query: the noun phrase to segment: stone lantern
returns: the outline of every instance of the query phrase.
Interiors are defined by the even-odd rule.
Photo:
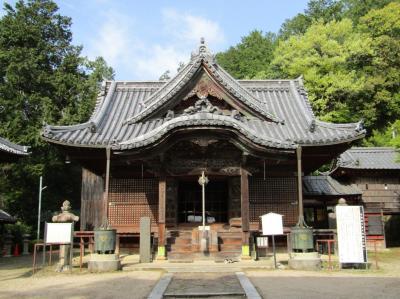
[[[52,221],[58,223],[64,223],[75,222],[79,221],[79,217],[70,212],[71,208],[71,203],[67,200],[65,200],[62,205],[61,209],[61,213],[52,217]],[[71,262],[69,258],[70,256],[70,250],[72,250],[71,245],[60,245],[59,260],[56,270],[57,272],[61,272],[69,270],[71,270],[72,265],[69,263]]]

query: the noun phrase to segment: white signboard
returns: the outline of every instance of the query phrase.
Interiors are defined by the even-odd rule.
[[[336,215],[337,227],[338,243],[339,259],[340,263],[366,263],[367,261],[364,215],[363,208],[362,206],[336,206]]]
[[[73,225],[73,223],[46,223],[45,234],[45,243],[48,244],[67,244],[72,243]]]
[[[261,216],[262,224],[262,234],[265,235],[281,235],[283,234],[283,230],[282,215],[270,212],[270,213]]]

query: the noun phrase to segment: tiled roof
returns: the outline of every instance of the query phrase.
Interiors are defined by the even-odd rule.
[[[11,142],[6,139],[0,137],[0,156],[5,153],[5,154],[19,156],[24,156],[29,154],[28,151],[28,147],[26,146],[22,146]]]
[[[255,143],[266,147],[292,149],[298,145],[307,146],[338,144],[362,138],[366,134],[359,123],[345,124],[335,124],[323,122],[316,119],[313,113],[305,91],[301,79],[289,80],[235,80],[215,63],[213,56],[201,46],[198,54],[192,55],[192,61],[172,79],[168,82],[154,81],[140,82],[114,81],[105,83],[99,97],[93,115],[87,123],[70,126],[46,126],[42,134],[45,139],[51,142],[70,146],[103,148],[108,146],[119,150],[142,147],[157,142],[172,130],[178,129],[182,127],[209,128],[221,128],[232,131],[250,140]],[[255,113],[256,117],[244,117],[240,119],[230,115],[220,115],[201,111],[191,114],[176,115],[161,117],[155,113],[170,101],[199,72],[200,64],[209,72],[213,79],[246,107]]]
[[[341,155],[340,156],[337,163],[337,168],[358,169],[400,169],[400,154],[395,148],[385,147],[356,147],[348,150]]]
[[[324,195],[333,196],[356,195],[361,195],[361,191],[355,187],[351,185],[341,183],[329,176],[323,175],[321,176],[303,176],[303,191],[304,195],[309,196],[315,196]]]
[[[0,209],[0,223],[14,223],[16,222],[15,218],[11,216],[11,215],[4,211]]]

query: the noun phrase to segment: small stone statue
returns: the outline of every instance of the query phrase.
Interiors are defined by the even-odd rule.
[[[57,215],[52,217],[52,221],[55,222],[75,222],[79,221],[79,216],[77,216],[70,212],[71,208],[71,205],[69,201],[67,200],[65,200],[62,205],[61,210],[62,211],[61,213]]]

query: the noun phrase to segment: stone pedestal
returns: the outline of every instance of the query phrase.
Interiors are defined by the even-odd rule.
[[[4,256],[2,257],[11,257],[12,255],[12,242],[13,236],[9,233],[8,232],[5,236],[4,247]]]
[[[23,237],[23,250],[22,255],[27,255],[31,254],[29,252],[29,247],[30,235],[28,234],[24,234]]]
[[[90,261],[89,259],[88,266],[88,270],[91,272],[105,272],[116,271],[121,269],[121,263],[117,254],[91,254]]]
[[[318,252],[298,253],[293,253],[293,251],[290,255],[289,263],[288,263],[290,268],[296,270],[320,270],[321,268],[321,260],[319,255]]]
[[[69,271],[73,268],[72,267],[70,259],[70,252],[71,246],[69,245],[60,245],[59,257],[59,261],[57,264],[57,266],[56,271],[59,272]]]

